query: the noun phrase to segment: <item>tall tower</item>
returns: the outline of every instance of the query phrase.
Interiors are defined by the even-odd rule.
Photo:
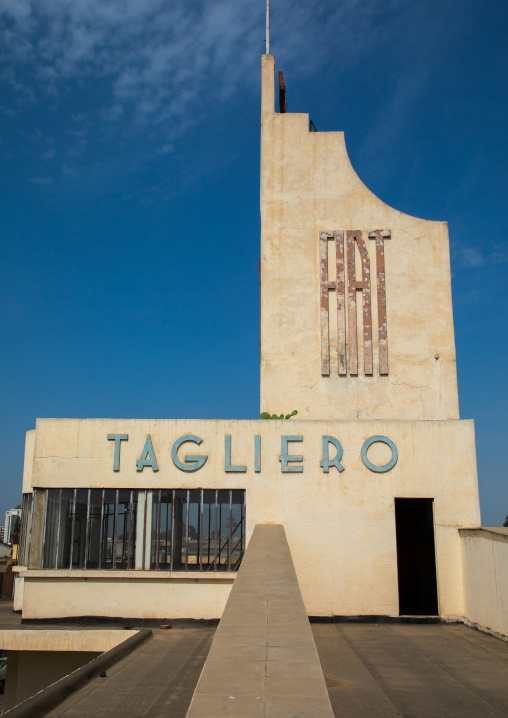
[[[274,56],[262,56],[261,211],[261,410],[280,413],[298,409],[300,419],[359,419],[446,420],[459,418],[447,223],[414,218],[386,205],[362,183],[348,159],[343,132],[311,132],[308,114],[275,113]]]

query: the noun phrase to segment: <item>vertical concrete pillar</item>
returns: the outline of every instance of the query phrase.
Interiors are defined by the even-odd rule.
[[[151,554],[153,491],[150,490],[146,492],[146,500],[144,492],[139,492],[138,497],[136,529],[135,560],[135,570],[150,569]],[[146,512],[146,522],[145,519],[145,510]]]

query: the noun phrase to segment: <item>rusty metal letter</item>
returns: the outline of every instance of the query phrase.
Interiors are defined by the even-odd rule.
[[[358,349],[357,326],[356,293],[358,289],[362,289],[363,327],[364,375],[373,375],[373,369],[371,300],[370,289],[370,262],[365,242],[361,230],[347,230],[347,265],[348,287],[348,319],[350,375],[358,375]],[[362,264],[362,277],[361,281],[356,281],[355,258],[355,242],[358,247]]]
[[[378,324],[379,360],[379,375],[388,375],[388,348],[387,325],[386,302],[385,268],[384,253],[384,240],[391,239],[391,230],[374,230],[369,233],[369,239],[376,241],[376,262],[377,284]]]
[[[346,350],[346,318],[345,295],[345,280],[344,257],[344,231],[335,231],[334,235],[336,251],[336,283],[337,317],[337,333],[338,355],[338,375],[346,375],[347,371]]]
[[[324,232],[320,232],[320,273],[321,277],[320,288],[320,309],[321,331],[321,374],[327,377],[330,373],[330,353],[329,330],[329,289],[335,289],[335,282],[328,280],[328,239],[334,237],[333,233]]]

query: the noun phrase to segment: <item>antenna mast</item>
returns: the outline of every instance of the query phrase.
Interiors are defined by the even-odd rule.
[[[270,54],[270,24],[269,20],[270,0],[266,0],[266,54]]]

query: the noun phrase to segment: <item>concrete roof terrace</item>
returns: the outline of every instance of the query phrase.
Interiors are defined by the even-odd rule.
[[[434,718],[441,715],[450,718],[489,718],[508,716],[508,643],[460,624],[313,624],[312,629],[335,718],[358,718],[365,716],[380,718]],[[107,671],[107,677],[93,679],[48,714],[52,718],[82,718],[86,716],[159,717],[185,718],[215,631],[214,627],[204,626],[193,629],[154,630],[154,638],[146,642]],[[297,715],[302,718],[316,715],[310,698]]]
[[[212,625],[174,623],[171,630],[154,629],[130,652],[108,666],[108,671],[91,671],[86,683],[74,686],[72,693],[44,710],[32,705],[34,697],[4,714],[16,718],[47,715],[60,718],[121,715],[125,718],[168,716],[172,718],[230,716],[237,718],[323,718],[325,703],[337,718],[378,717],[432,718],[443,715],[449,718],[508,717],[508,642],[459,623],[339,623],[313,623],[310,630],[282,525],[257,526],[218,630]],[[0,638],[7,641],[10,633],[43,631],[46,642],[73,631],[84,634],[97,631],[131,637],[138,627],[132,621],[77,625],[69,624],[63,632],[61,623],[45,622],[41,628],[21,625],[21,615],[12,613],[11,602],[0,603]],[[271,654],[284,651],[284,657]],[[277,561],[267,560],[267,553]]]

